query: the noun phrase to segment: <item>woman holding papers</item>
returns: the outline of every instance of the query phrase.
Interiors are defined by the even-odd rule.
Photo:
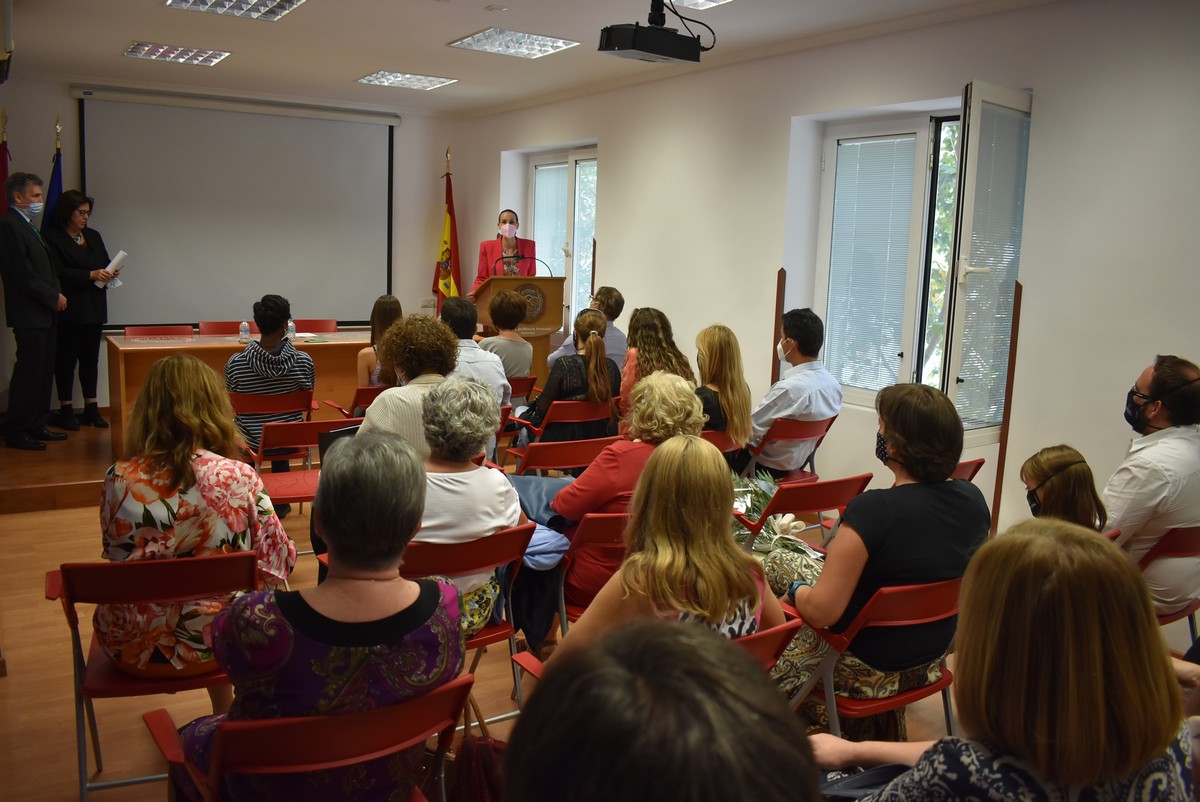
[[[471,291],[472,296],[484,281],[493,276],[533,276],[536,272],[536,244],[533,240],[518,238],[515,233],[519,227],[519,221],[516,213],[509,209],[501,211],[498,220],[498,232],[495,239],[483,240],[480,245],[477,276]]]
[[[55,365],[55,376],[60,407],[58,413],[50,417],[49,424],[74,432],[84,425],[107,428],[108,424],[100,415],[97,404],[98,360],[102,326],[107,320],[106,288],[95,283],[107,284],[115,275],[106,269],[111,260],[99,233],[88,226],[93,206],[93,199],[76,190],[67,190],[59,198],[44,223],[43,235],[55,258],[63,293],[67,299],[67,309],[58,314]],[[72,404],[76,363],[85,406],[82,416],[77,419]]]

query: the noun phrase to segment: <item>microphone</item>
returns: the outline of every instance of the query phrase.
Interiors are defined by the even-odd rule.
[[[548,274],[552,277],[554,277],[553,271],[549,264],[543,260],[537,257],[523,254],[519,254],[514,256],[501,256],[494,260],[492,267],[492,276],[501,275],[495,272],[498,264],[505,259],[513,259],[518,261],[523,260],[532,260],[545,266]],[[535,264],[535,274],[537,268]]]

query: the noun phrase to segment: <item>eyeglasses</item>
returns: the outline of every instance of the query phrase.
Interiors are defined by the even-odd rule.
[[[91,213],[91,209],[85,209],[79,208],[81,209],[76,209],[74,213],[86,217],[90,217]]]
[[[1136,388],[1135,384],[1130,390],[1130,395],[1136,398],[1142,399],[1144,401],[1149,401],[1153,400],[1153,396],[1139,392]]]

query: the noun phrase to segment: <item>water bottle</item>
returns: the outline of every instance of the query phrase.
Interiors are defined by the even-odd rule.
[[[296,327],[293,319],[290,316],[287,323],[287,336],[290,340],[294,340],[296,336]]]
[[[250,340],[250,327],[248,321],[242,320],[239,326],[238,341],[241,343],[248,343]]]

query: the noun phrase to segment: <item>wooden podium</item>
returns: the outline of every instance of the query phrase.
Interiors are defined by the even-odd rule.
[[[479,321],[492,326],[489,309],[491,300],[497,293],[505,290],[517,292],[525,298],[529,305],[528,315],[516,331],[533,345],[532,373],[538,377],[539,386],[543,384],[549,371],[546,364],[549,353],[549,335],[562,329],[563,324],[563,303],[565,278],[541,276],[492,276],[480,285],[475,294],[475,302]]]

